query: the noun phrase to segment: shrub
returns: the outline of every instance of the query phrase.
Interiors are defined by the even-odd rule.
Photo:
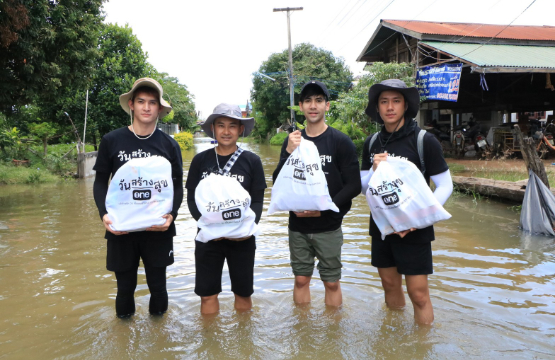
[[[273,145],[282,145],[285,139],[286,138],[287,138],[289,134],[287,132],[283,131],[283,132],[278,133],[271,138],[270,140],[270,144]]]
[[[354,139],[353,142],[356,148],[358,158],[360,159],[362,156],[363,148],[365,140],[366,139]]]
[[[181,132],[179,133],[174,135],[174,138],[178,143],[182,151],[187,150],[193,147],[193,134],[188,132]]]

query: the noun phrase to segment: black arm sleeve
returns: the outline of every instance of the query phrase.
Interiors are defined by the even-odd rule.
[[[188,189],[187,198],[187,203],[189,211],[192,217],[197,221],[201,218],[201,214],[196,204],[194,191],[189,191]]]
[[[251,203],[250,207],[254,212],[256,216],[254,221],[258,224],[260,220],[263,208],[264,194],[264,189],[259,189],[261,190],[256,190],[252,191],[251,198]]]
[[[338,151],[338,157],[342,181],[344,185],[340,191],[332,198],[333,202],[339,207],[347,204],[361,192],[361,186],[358,157],[355,146],[349,138],[342,143],[340,148]]]
[[[183,188],[183,173],[180,174],[173,178],[173,185],[174,191],[173,204],[171,214],[173,218],[174,222],[177,217],[179,209],[183,200],[184,191]]]
[[[273,181],[275,184],[276,179],[289,156],[290,155],[286,150],[288,143],[288,138],[285,138],[284,142],[281,149],[279,162],[273,174],[272,179],[273,177]]]
[[[105,204],[106,196],[107,196],[110,173],[106,172],[98,172],[97,170],[93,187],[93,194],[96,205],[98,209],[101,220],[107,212]]]
[[[359,170],[364,171],[369,170],[371,169],[373,164],[370,161],[370,151],[369,146],[371,138],[374,135],[372,134],[368,136],[363,145],[361,169]]]

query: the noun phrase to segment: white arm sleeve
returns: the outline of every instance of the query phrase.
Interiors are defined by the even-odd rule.
[[[369,169],[371,170],[360,171],[361,183],[361,193],[365,195],[368,188],[368,185],[369,181],[372,176],[374,172],[373,169]]]
[[[433,194],[441,205],[444,205],[447,200],[451,194],[453,190],[453,184],[449,169],[444,172],[430,177],[435,184],[436,188]]]

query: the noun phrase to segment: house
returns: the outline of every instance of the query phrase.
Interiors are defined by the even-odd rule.
[[[551,81],[555,81],[555,26],[492,25],[488,24],[437,22],[406,20],[382,20],[356,60],[369,64],[376,62],[406,62],[413,63],[417,71],[429,67],[436,68],[446,64],[462,64],[457,101],[424,100],[421,104],[417,119],[421,125],[434,120],[455,126],[465,123],[472,117],[486,128],[498,126],[511,121],[510,113],[517,113],[540,112],[544,114],[555,109],[555,89]]]

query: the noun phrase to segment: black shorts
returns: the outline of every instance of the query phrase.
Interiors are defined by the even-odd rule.
[[[131,233],[123,238],[107,240],[107,262],[106,266],[109,271],[117,272],[130,270],[139,267],[139,258],[142,258],[145,267],[165,267],[174,263],[173,244],[173,237],[163,238],[151,238],[135,236]]]
[[[371,264],[378,268],[382,268],[397,267],[398,273],[405,275],[427,275],[433,273],[433,268],[431,242],[422,242],[422,243],[407,241],[406,242],[400,241],[381,240],[379,237],[372,237],[371,258]]]
[[[218,294],[222,291],[221,282],[224,261],[227,260],[232,292],[238,296],[247,297],[251,296],[254,292],[253,285],[253,276],[256,245],[254,235],[250,238],[243,241],[236,241],[226,240],[210,241],[206,243],[195,241],[195,266],[196,270],[195,285],[195,293],[200,296],[210,296]]]

